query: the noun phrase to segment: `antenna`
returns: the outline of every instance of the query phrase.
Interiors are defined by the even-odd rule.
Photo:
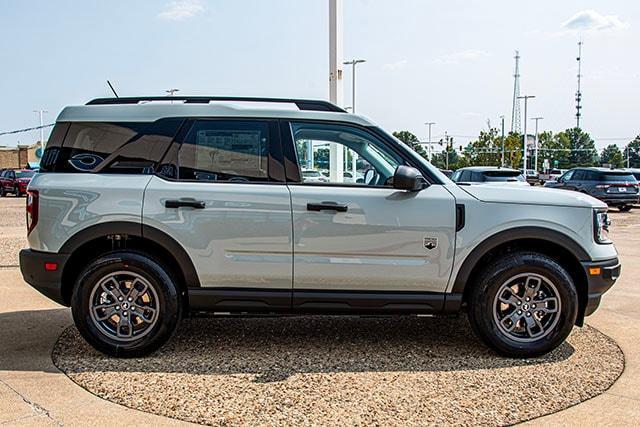
[[[109,80],[107,80],[108,85],[115,96],[116,98],[120,98],[119,97],[114,88]]]
[[[520,78],[519,67],[519,62],[520,58],[519,51],[516,50],[514,59],[515,60],[514,84],[512,109],[511,132],[520,133],[521,129],[521,122],[520,103],[519,99],[520,95],[520,87],[519,82]]]
[[[577,89],[575,97],[576,103],[576,128],[580,128],[580,121],[582,113],[581,114],[582,107],[581,103],[582,99],[581,84],[581,63],[582,47],[583,43],[581,38],[578,43],[578,55],[576,59],[578,64],[577,85]]]

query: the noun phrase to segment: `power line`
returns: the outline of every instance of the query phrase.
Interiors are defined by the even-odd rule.
[[[5,135],[21,133],[36,130],[54,126],[56,124],[54,123],[50,123],[52,124],[47,124],[45,125],[28,128],[21,129],[10,131],[1,132],[0,135],[1,136]]]

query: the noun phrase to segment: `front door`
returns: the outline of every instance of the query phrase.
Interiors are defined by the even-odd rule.
[[[302,169],[301,182],[289,184],[292,200],[294,246],[294,308],[298,299],[298,305],[321,308],[326,296],[316,297],[316,303],[303,301],[303,295],[331,291],[351,293],[444,293],[452,267],[455,237],[455,199],[442,185],[431,185],[418,193],[392,189],[392,177],[397,166],[406,163],[401,155],[368,130],[350,125],[302,122],[289,124],[298,163]],[[344,175],[344,171],[349,171],[351,176]],[[318,173],[325,179],[315,178]],[[338,158],[339,165],[332,164]]]
[[[275,178],[274,170],[279,166],[273,159],[272,145],[278,145],[277,123],[267,121],[227,120],[199,120],[194,122],[183,141],[174,144],[161,168],[159,176],[154,176],[147,187],[144,198],[143,224],[163,231],[185,249],[194,264],[202,289],[218,291],[219,301],[229,305],[254,305],[256,309],[289,308],[292,284],[292,232],[290,196],[286,185]],[[264,297],[263,290],[282,291],[279,298]]]

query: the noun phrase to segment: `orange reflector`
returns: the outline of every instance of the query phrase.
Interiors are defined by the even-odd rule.
[[[45,270],[48,271],[56,271],[58,267],[58,264],[56,263],[45,263]]]
[[[597,276],[601,274],[601,268],[599,267],[590,267],[589,270],[589,274],[592,276]]]

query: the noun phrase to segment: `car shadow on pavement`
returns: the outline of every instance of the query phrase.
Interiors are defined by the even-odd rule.
[[[0,357],[0,370],[54,372],[59,372],[51,360],[51,351],[59,336],[72,323],[69,308],[5,312],[0,313]]]
[[[100,354],[83,341],[75,328],[69,328],[60,338],[53,353],[53,359],[57,366],[69,374],[85,372],[135,372],[186,373],[202,375],[223,375],[252,374],[255,382],[282,381],[295,374],[316,373],[401,372],[489,370],[510,367],[560,362],[568,358],[576,351],[567,341],[552,352],[540,358],[526,359],[504,358],[491,351],[472,334],[470,325],[465,316],[454,318],[324,316],[297,316],[293,317],[199,318],[185,319],[174,338],[166,345],[147,358],[121,359],[111,358]]]

